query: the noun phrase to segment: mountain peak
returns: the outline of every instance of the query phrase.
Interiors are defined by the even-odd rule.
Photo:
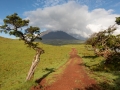
[[[61,31],[52,31],[42,36],[42,39],[58,39],[71,40],[77,40],[77,39],[70,35],[65,32]]]

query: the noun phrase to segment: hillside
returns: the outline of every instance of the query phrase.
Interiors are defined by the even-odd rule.
[[[62,31],[58,31],[54,32],[50,32],[42,36],[43,41],[45,39],[57,39],[70,40],[77,40],[77,39],[70,35]]]
[[[0,90],[30,90],[31,87],[35,85],[36,85],[36,80],[41,79],[47,78],[48,79],[45,79],[49,81],[48,85],[49,84],[54,80],[50,78],[53,77],[54,77],[52,73],[55,71],[56,74],[60,74],[65,69],[59,70],[59,69],[62,65],[66,65],[64,64],[68,61],[71,49],[71,48],[75,47],[78,52],[78,55],[82,57],[83,63],[81,64],[76,64],[79,66],[86,66],[86,69],[92,71],[91,73],[87,73],[93,78],[95,78],[95,79],[103,89],[100,90],[120,90],[120,72],[118,71],[110,71],[109,68],[105,67],[102,68],[102,64],[104,63],[104,59],[103,58],[94,56],[94,53],[95,52],[86,50],[85,46],[84,44],[74,45],[69,45],[57,46],[47,45],[39,42],[40,47],[45,50],[45,52],[40,58],[40,62],[37,68],[36,69],[34,78],[29,82],[25,82],[25,79],[29,69],[31,65],[31,63],[35,54],[35,51],[32,49],[30,49],[25,46],[23,41],[17,40],[8,39],[0,37],[0,79]],[[76,84],[78,81],[75,80]]]
[[[41,42],[45,44],[56,45],[60,45],[73,44],[79,44],[85,42],[80,40],[79,40],[70,35],[65,32],[61,31],[54,31],[56,32],[50,31],[46,31],[42,33],[42,41],[39,42]],[[36,40],[38,43],[39,41],[40,40]]]
[[[31,63],[34,57],[35,53],[35,51],[34,50],[29,48],[25,45],[23,41],[19,40],[15,40],[6,38],[0,37],[0,71],[0,90],[29,90],[30,87],[35,84],[35,81],[36,79],[41,77],[49,71],[44,70],[47,68],[52,68],[56,69],[58,68],[66,62],[68,57],[67,53],[70,51],[70,48],[61,47],[60,49],[58,46],[56,46],[46,45],[39,42],[40,47],[44,49],[45,51],[45,52],[41,57],[40,56],[41,60],[36,70],[35,75],[33,81],[29,82],[25,82],[26,76],[31,65]],[[50,53],[51,52],[53,53]],[[59,54],[56,54],[57,53]]]

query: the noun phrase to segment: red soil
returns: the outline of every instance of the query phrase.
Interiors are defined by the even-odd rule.
[[[33,87],[32,90],[102,90],[96,85],[96,81],[94,79],[90,78],[86,72],[87,71],[84,66],[82,62],[81,56],[80,58],[77,54],[77,51],[74,47],[70,53],[70,58],[66,64],[64,65],[66,66],[62,74],[58,75],[56,75],[57,80],[53,83],[51,85],[45,86],[46,85],[47,85],[45,81],[45,79],[44,79],[40,82],[38,86]]]

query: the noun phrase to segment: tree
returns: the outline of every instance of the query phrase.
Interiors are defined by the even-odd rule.
[[[109,29],[107,29],[103,31],[101,31],[97,33],[92,34],[88,40],[87,39],[86,44],[88,44],[92,45],[92,46],[94,49],[95,54],[99,56],[104,56],[102,57],[106,58],[106,63],[110,63],[111,64],[116,63],[115,65],[117,64],[119,67],[120,63],[120,56],[119,58],[120,54],[120,34],[116,35],[113,34],[116,29],[117,31],[116,25],[117,24],[120,25],[120,17],[117,17],[115,22],[117,23],[114,25],[107,28]]]
[[[89,44],[93,46],[91,47],[93,47],[96,54],[98,55],[102,55],[107,57],[111,52],[113,52],[118,53],[118,52],[120,49],[120,34],[116,35],[113,35],[113,33],[116,29],[115,25],[111,26],[107,29],[103,31],[101,31],[97,33],[95,33],[92,35],[91,36],[86,42],[86,44]]]
[[[0,30],[1,32],[5,32],[6,34],[10,33],[8,34],[13,35],[17,37],[21,40],[23,40],[25,44],[29,47],[34,49],[36,52],[36,53],[33,59],[32,64],[28,73],[27,78],[26,76],[26,81],[30,80],[33,76],[36,68],[40,60],[40,56],[43,52],[44,54],[44,50],[39,47],[38,48],[38,43],[33,42],[37,39],[40,39],[41,41],[40,35],[40,31],[38,27],[34,27],[32,26],[28,27],[29,21],[30,20],[23,20],[23,19],[19,17],[17,13],[14,13],[14,14],[6,16],[7,17],[3,20],[4,24],[5,25],[0,26]],[[24,28],[26,27],[26,28],[24,31],[23,28]]]
[[[116,24],[120,25],[120,17],[116,17],[116,21],[115,19]]]

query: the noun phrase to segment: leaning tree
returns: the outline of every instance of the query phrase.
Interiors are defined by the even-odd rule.
[[[101,31],[97,33],[92,34],[88,40],[87,39],[86,44],[88,44],[92,45],[93,48],[96,55],[103,56],[105,59],[106,57],[106,63],[112,63],[116,62],[118,65],[120,62],[120,56],[119,58],[120,54],[120,36],[119,32],[118,35],[114,35],[113,33],[117,30],[116,24],[119,25],[120,25],[120,17],[117,17],[115,22],[117,23],[112,26],[108,27],[108,29]]]
[[[86,44],[89,44],[93,46],[91,47],[93,47],[96,54],[98,55],[102,55],[106,57],[110,56],[108,55],[114,52],[115,53],[119,53],[120,51],[120,34],[116,35],[112,34],[117,30],[116,24],[119,25],[120,25],[120,17],[116,17],[116,21],[115,22],[117,23],[112,26],[108,27],[108,29],[101,31],[97,33],[92,34],[88,40],[87,39]]]
[[[15,35],[13,36],[20,38],[18,39],[23,40],[26,45],[31,48],[35,50],[36,52],[36,53],[33,59],[32,64],[28,73],[27,78],[26,76],[26,81],[30,80],[33,76],[36,68],[40,60],[40,56],[43,52],[44,54],[44,50],[39,47],[38,44],[38,43],[33,42],[37,39],[40,39],[41,41],[40,35],[40,31],[38,27],[28,26],[29,24],[29,20],[23,20],[23,19],[19,17],[17,13],[14,13],[14,14],[6,16],[7,17],[3,20],[4,24],[5,25],[0,26],[0,30],[1,32],[5,32],[6,34]]]

